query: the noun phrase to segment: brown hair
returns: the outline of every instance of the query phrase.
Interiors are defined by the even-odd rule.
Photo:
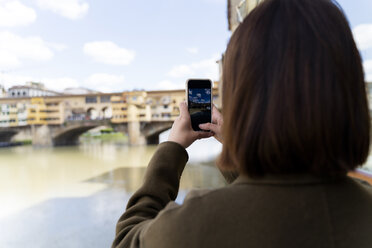
[[[341,9],[331,0],[266,0],[253,10],[245,19],[232,36],[225,55],[223,73],[223,113],[224,121],[223,132],[224,142],[220,162],[223,167],[237,168],[241,172],[254,177],[268,173],[293,173],[308,172],[323,175],[344,174],[365,162],[369,151],[370,121],[361,58],[356,46],[348,23]]]

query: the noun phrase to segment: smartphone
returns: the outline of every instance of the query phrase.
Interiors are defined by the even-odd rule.
[[[187,98],[188,108],[190,115],[191,119],[191,123],[193,130],[198,131],[204,131],[199,128],[199,124],[205,123],[212,122],[212,113],[211,115],[212,107],[212,81],[208,79],[189,79],[187,82]]]

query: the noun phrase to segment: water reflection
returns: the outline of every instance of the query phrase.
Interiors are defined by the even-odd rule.
[[[100,143],[92,143],[74,147],[38,149],[30,147],[18,147],[7,149],[0,149],[1,164],[0,169],[0,226],[1,230],[0,247],[109,247],[114,235],[115,224],[119,216],[123,211],[130,196],[140,186],[145,172],[145,168],[157,146],[137,147],[118,146],[114,144]],[[181,180],[180,193],[177,201],[181,202],[189,190],[196,188],[212,188],[224,185],[224,181],[219,172],[212,165],[203,165],[193,160],[186,168]],[[199,143],[198,151],[203,149],[206,155],[211,148]]]
[[[157,146],[137,147],[118,146],[114,144],[95,142],[77,147],[38,149],[30,147],[18,147],[7,149],[0,149],[0,156],[1,160],[0,171],[0,247],[109,247],[113,239],[115,224],[119,216],[123,211],[129,198],[141,184],[145,171],[146,166]],[[204,141],[198,141],[189,150],[190,160],[181,179],[179,195],[177,202],[181,203],[188,192],[194,188],[213,188],[223,186],[225,182],[210,160],[216,157],[222,146],[211,139]],[[371,169],[371,158],[366,166]]]

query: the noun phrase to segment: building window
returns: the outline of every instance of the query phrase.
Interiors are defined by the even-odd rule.
[[[85,100],[86,100],[86,103],[97,103],[97,97],[95,96],[87,96]]]
[[[101,103],[105,103],[110,102],[110,100],[111,96],[101,96],[100,99]]]
[[[23,92],[23,96],[26,96],[26,92],[24,90]]]

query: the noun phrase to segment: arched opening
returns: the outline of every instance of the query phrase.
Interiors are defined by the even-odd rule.
[[[149,123],[145,125],[142,129],[142,132],[146,139],[146,143],[150,145],[157,144],[159,144],[159,135],[163,132],[171,128],[173,123],[174,122],[152,122],[154,123]]]
[[[108,106],[107,106],[103,108],[101,112],[102,119],[111,119],[112,117],[112,108]]]
[[[0,143],[6,143],[11,141],[12,137],[16,135],[19,132],[15,130],[1,130],[0,133]]]
[[[87,118],[90,120],[95,120],[99,117],[98,112],[95,108],[89,108],[87,111]]]
[[[91,129],[95,128],[97,126],[79,126],[63,131],[65,132],[60,133],[53,138],[53,145],[56,146],[64,146],[77,145],[79,142],[79,136]]]

